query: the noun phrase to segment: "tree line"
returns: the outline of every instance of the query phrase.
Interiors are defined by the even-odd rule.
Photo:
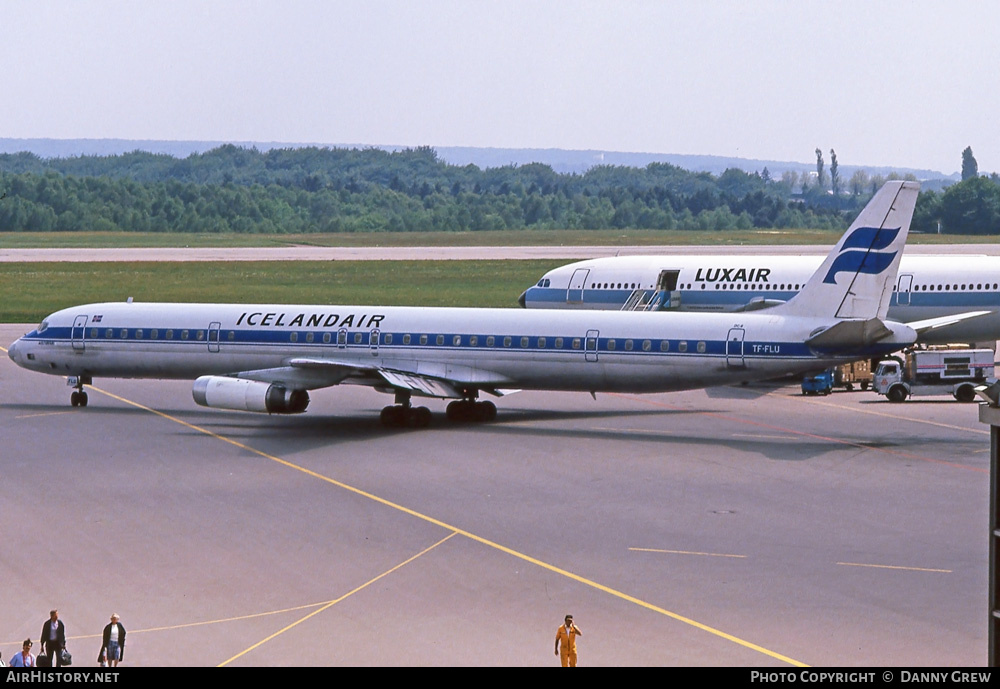
[[[430,147],[401,150],[315,148],[256,150],[227,145],[183,158],[137,151],[122,155],[43,159],[31,153],[0,154],[0,231],[143,231],[273,233],[409,231],[469,231],[531,228],[602,229],[621,228],[726,230],[760,228],[844,229],[882,181],[847,186],[847,193],[832,194],[794,174],[772,179],[766,168],[759,174],[730,169],[717,176],[691,172],[666,163],[653,163],[643,168],[599,165],[582,174],[558,174],[544,163],[484,169],[445,164]]]

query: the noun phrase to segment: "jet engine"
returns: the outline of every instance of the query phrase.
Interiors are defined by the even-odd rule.
[[[217,376],[202,376],[194,382],[192,392],[195,402],[200,405],[213,408],[281,414],[301,413],[307,408],[309,401],[308,393],[304,390],[289,389],[280,384]]]

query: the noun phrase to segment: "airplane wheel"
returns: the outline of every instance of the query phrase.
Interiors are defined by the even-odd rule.
[[[82,390],[79,394],[79,407],[86,407],[88,404],[88,394]]]
[[[408,416],[408,420],[411,425],[416,428],[424,428],[430,425],[432,417],[430,410],[426,407],[417,407],[409,410]]]
[[[380,414],[380,421],[384,427],[397,427],[402,425],[405,419],[405,413],[402,407],[393,405],[384,407]]]
[[[71,406],[76,407],[80,406],[80,391],[74,391],[71,395]]]
[[[497,407],[491,402],[485,401],[477,403],[478,410],[477,419],[481,421],[491,421],[495,419],[497,414]]]
[[[455,421],[457,422],[469,420],[468,406],[468,402],[463,400],[461,401],[454,401],[449,403],[446,408],[446,417],[451,421]]]

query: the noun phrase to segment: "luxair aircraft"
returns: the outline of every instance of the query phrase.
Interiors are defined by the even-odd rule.
[[[57,311],[9,347],[9,358],[24,368],[70,378],[73,406],[87,406],[86,386],[96,377],[192,379],[195,402],[212,408],[292,414],[306,410],[310,391],[340,384],[366,385],[395,396],[396,404],[382,409],[381,420],[386,425],[426,426],[432,417],[428,408],[411,406],[411,396],[451,399],[446,415],[453,420],[486,421],[496,416],[495,404],[477,399],[482,392],[498,396],[515,389],[578,391],[665,392],[768,379],[895,351],[916,341],[915,328],[885,318],[919,187],[914,182],[889,182],[875,196],[801,291],[786,302],[760,313],[657,313],[367,306],[116,303],[89,304]]]
[[[786,302],[799,292],[824,258],[820,256],[741,256],[715,255],[607,257],[576,262],[551,270],[518,298],[522,308],[648,311],[743,312],[769,308]],[[1000,260],[991,256],[923,255],[903,257],[889,303],[888,318],[903,324],[938,319],[937,327],[920,329],[918,342],[929,344],[1000,341]],[[959,316],[951,322],[947,316]]]

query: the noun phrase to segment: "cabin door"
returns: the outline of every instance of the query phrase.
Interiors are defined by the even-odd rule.
[[[85,347],[85,327],[88,319],[88,315],[80,315],[75,317],[72,328],[71,338],[72,344],[72,348],[77,351],[84,351]]]
[[[589,269],[576,269],[571,278],[567,292],[566,303],[582,303],[586,280],[589,274]]]
[[[744,353],[744,344],[745,330],[741,328],[731,328],[728,333],[726,345],[726,354],[727,366],[730,368],[745,368]]]
[[[209,352],[219,352],[220,334],[221,322],[212,322],[209,327],[208,334],[208,348]]]
[[[598,352],[599,330],[588,330],[585,341],[585,355],[586,361],[594,362],[598,361]]]
[[[909,305],[913,279],[912,275],[900,274],[898,280],[896,300],[897,305]]]

